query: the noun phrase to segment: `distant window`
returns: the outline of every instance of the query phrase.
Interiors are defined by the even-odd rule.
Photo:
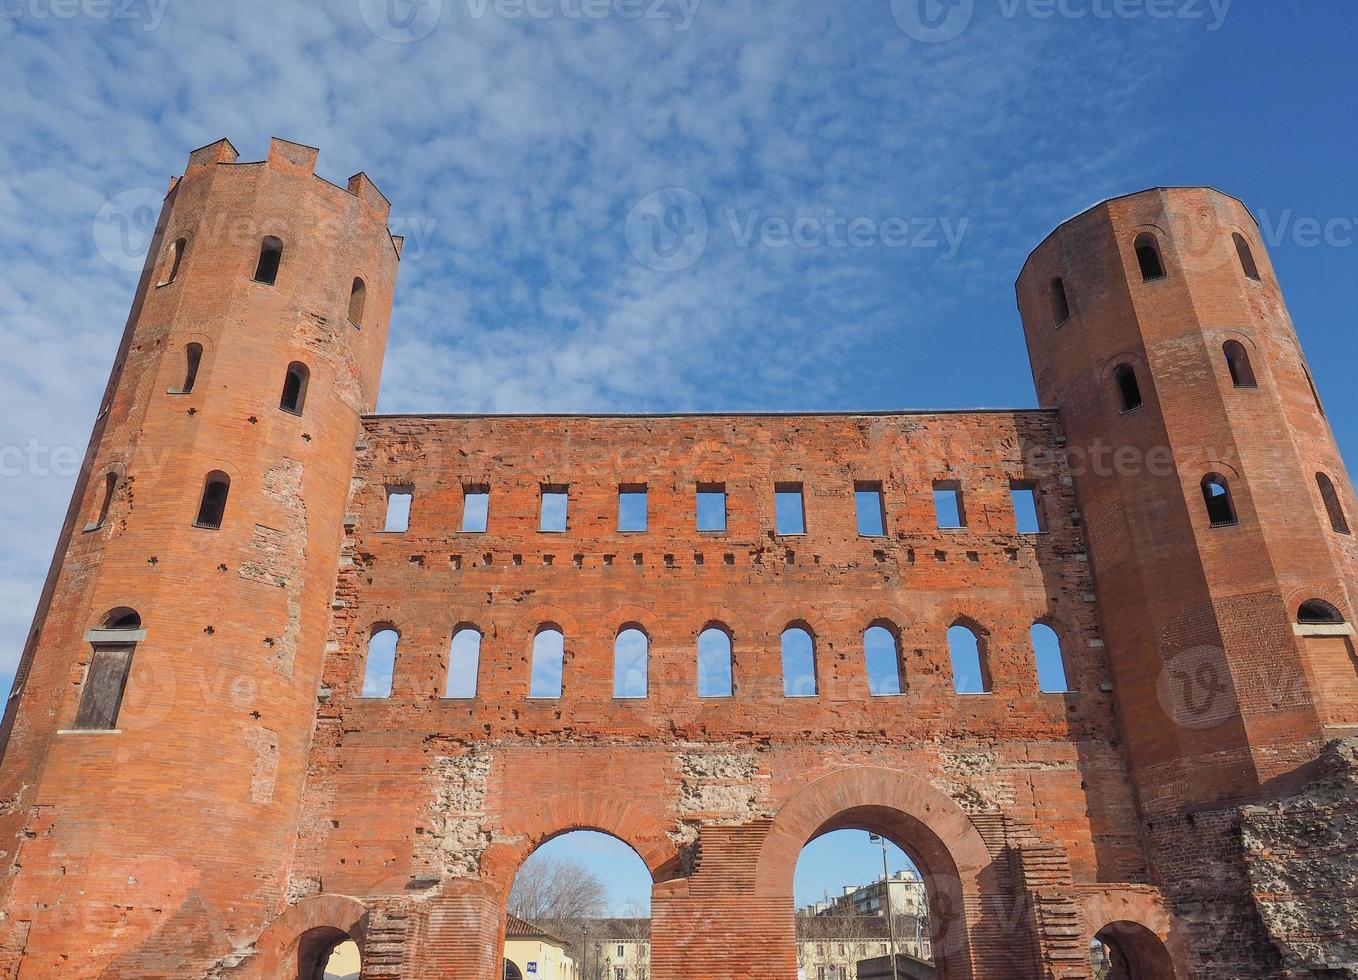
[[[564,486],[542,485],[541,489],[540,520],[539,531],[544,532],[563,532],[567,530],[568,507],[568,488]]]
[[[700,697],[731,697],[733,692],[732,644],[730,634],[721,626],[709,626],[700,633],[697,646],[698,662],[698,692]]]
[[[467,533],[485,533],[488,526],[488,511],[489,487],[485,485],[468,485],[463,487],[464,497],[464,504],[460,531]]]
[[[78,730],[115,730],[136,644],[132,642],[122,643],[101,643],[94,644],[92,657],[82,687],[74,728]]]
[[[817,695],[817,683],[814,640],[806,629],[794,626],[783,631],[781,645],[784,686],[784,695],[788,697],[809,697]]]
[[[201,363],[203,348],[201,344],[195,342],[185,345],[185,373],[179,391],[184,394],[191,393],[194,388]]]
[[[1345,534],[1350,534],[1350,528],[1337,493],[1333,483],[1325,473],[1316,473],[1317,484],[1333,530],[1338,533]]]
[[[618,497],[618,531],[623,532],[646,532],[648,523],[648,511],[647,488],[645,484],[625,484],[619,486]]]
[[[1331,604],[1319,599],[1312,599],[1302,603],[1298,610],[1297,622],[1301,624],[1316,625],[1342,625],[1345,621],[1343,615]]]
[[[180,238],[171,244],[166,257],[165,272],[159,285],[169,285],[176,280],[187,244],[186,238]]]
[[[413,490],[407,487],[387,487],[387,503],[383,529],[384,532],[404,532],[408,530],[410,515],[413,503]]]
[[[1056,277],[1051,280],[1051,299],[1054,324],[1059,326],[1070,318],[1070,307],[1062,277]]]
[[[1303,364],[1303,370],[1312,396],[1318,412],[1322,418],[1326,417],[1325,410],[1319,396],[1312,377],[1308,369]]]
[[[1232,237],[1243,272],[1251,280],[1260,281],[1260,275],[1249,244],[1245,238],[1239,233],[1234,233]]]
[[[645,633],[633,626],[620,631],[615,639],[615,652],[613,697],[620,699],[635,699],[646,698],[648,691],[648,639]]]
[[[1044,623],[1035,623],[1030,631],[1040,691],[1052,693],[1069,691],[1060,639],[1054,629]]]
[[[972,693],[988,693],[990,689],[990,679],[982,645],[976,633],[968,626],[958,623],[949,628],[947,635],[953,674],[955,692],[963,694]]]
[[[780,535],[802,535],[806,532],[802,483],[777,483],[775,487],[775,532]]]
[[[871,537],[886,536],[886,527],[883,492],[881,483],[869,482],[856,482],[854,488],[858,535]]]
[[[365,698],[383,699],[391,697],[395,661],[399,639],[398,632],[389,626],[375,627],[369,641],[365,661],[363,685],[360,697]]]
[[[306,365],[300,362],[292,362],[287,369],[282,394],[280,400],[280,409],[300,416],[303,412],[309,379],[309,370]]]
[[[366,299],[366,287],[364,281],[360,278],[355,278],[352,284],[348,310],[348,319],[356,326],[362,326],[363,316]]]
[[[1201,487],[1211,527],[1221,527],[1237,524],[1237,518],[1228,484],[1225,478],[1212,472],[1202,478]]]
[[[209,529],[219,529],[222,525],[230,487],[230,477],[222,471],[212,471],[205,479],[200,505],[194,526]]]
[[[1143,281],[1151,281],[1163,278],[1165,273],[1158,241],[1154,235],[1149,233],[1143,233],[1135,239],[1134,246]]]
[[[1037,533],[1043,530],[1035,489],[1031,484],[1016,483],[1011,485],[1011,499],[1015,520],[1016,530],[1020,533]]]
[[[959,529],[966,527],[966,517],[960,485],[957,481],[935,481],[933,491],[936,524],[939,529]]]
[[[256,282],[271,285],[275,283],[281,263],[281,258],[283,251],[283,244],[281,240],[272,236],[267,236],[262,241],[254,278]]]
[[[102,527],[107,521],[113,499],[115,495],[119,478],[117,472],[110,472],[105,475],[98,511],[90,529]]]
[[[467,699],[476,697],[482,634],[474,627],[462,627],[455,632],[450,645],[449,666],[445,689],[444,697],[452,699]]]
[[[1248,353],[1245,347],[1239,342],[1235,340],[1228,340],[1223,346],[1223,350],[1233,385],[1238,388],[1256,388],[1257,384]]]
[[[890,696],[902,694],[902,687],[900,654],[896,636],[892,631],[880,625],[872,625],[863,634],[864,655],[869,691],[872,696]]]
[[[542,627],[534,636],[529,696],[533,698],[560,698],[563,690],[564,636],[560,630],[553,627]]]
[[[1114,371],[1113,378],[1118,391],[1121,411],[1125,413],[1141,407],[1143,401],[1136,373],[1133,367],[1127,364],[1120,364]]]
[[[697,520],[697,530],[702,531],[725,531],[727,524],[726,490],[724,484],[705,484],[699,483],[697,489],[696,498]]]

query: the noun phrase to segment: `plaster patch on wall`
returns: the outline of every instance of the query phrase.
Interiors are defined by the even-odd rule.
[[[676,757],[681,779],[681,792],[678,809],[681,817],[700,818],[705,822],[719,824],[740,824],[771,814],[768,805],[768,781],[760,775],[757,756],[751,752],[683,752]]]
[[[261,727],[253,730],[248,737],[255,754],[251,783],[251,800],[255,803],[270,803],[273,799],[279,761],[279,749],[277,732]]]
[[[973,746],[956,749],[939,749],[940,774],[939,787],[950,795],[966,813],[993,812],[1014,806],[1016,798],[1013,782],[1002,775],[994,747]]]
[[[263,491],[267,498],[281,505],[286,517],[286,528],[277,529],[257,524],[252,533],[249,552],[239,567],[238,574],[243,579],[284,589],[286,594],[287,618],[280,636],[270,649],[270,656],[277,670],[286,676],[291,676],[299,638],[302,607],[302,582],[308,535],[306,506],[302,496],[303,467],[299,461],[286,458],[263,473]]]
[[[485,796],[492,763],[491,753],[474,752],[465,756],[436,758],[431,769],[434,786],[427,858],[435,868],[440,869],[445,877],[477,878],[482,854],[491,842],[491,834],[485,826]]]

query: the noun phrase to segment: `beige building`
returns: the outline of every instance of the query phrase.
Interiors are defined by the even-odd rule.
[[[849,885],[844,887],[842,895],[799,909],[799,917],[826,917],[849,920],[855,917],[877,917],[884,920],[889,908],[894,920],[898,951],[925,960],[931,960],[928,894],[918,872],[906,869],[864,885]]]
[[[504,957],[504,980],[579,980],[577,968],[568,951],[569,945],[564,939],[543,928],[511,915],[508,919]]]

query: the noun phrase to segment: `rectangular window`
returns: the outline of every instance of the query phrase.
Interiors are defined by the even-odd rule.
[[[541,493],[540,532],[562,532],[567,531],[568,487],[560,485],[542,485]]]
[[[482,533],[487,531],[489,487],[484,485],[465,485],[464,490],[464,506],[460,531],[471,533]]]
[[[775,522],[776,532],[780,535],[803,535],[806,529],[802,483],[780,483],[775,485]]]
[[[647,487],[643,484],[625,484],[619,486],[618,501],[618,530],[622,532],[643,532],[647,530]]]
[[[413,492],[410,488],[394,487],[387,487],[387,507],[384,525],[384,531],[391,532],[403,532],[408,530],[410,513],[413,500]]]
[[[85,682],[74,728],[82,730],[111,730],[116,728],[116,723],[128,675],[134,646],[130,644],[96,645]]]
[[[933,494],[937,525],[939,529],[959,529],[967,526],[960,483],[953,481],[939,481],[934,484]]]
[[[697,529],[701,532],[725,532],[727,524],[726,491],[724,483],[698,484],[696,497]]]
[[[1028,484],[1014,484],[1010,487],[1017,532],[1022,533],[1036,533],[1043,530],[1034,487]]]
[[[624,946],[621,944],[617,944],[617,956],[620,958],[624,956]]]
[[[857,518],[857,529],[860,536],[878,537],[886,535],[883,491],[880,483],[857,482],[854,489]]]

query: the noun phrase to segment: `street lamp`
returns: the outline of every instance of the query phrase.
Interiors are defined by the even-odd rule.
[[[890,958],[893,980],[899,980],[897,961],[897,946],[894,925],[894,915],[891,894],[891,882],[887,857],[887,843],[885,838],[870,832],[869,837],[871,842],[880,843],[882,851],[884,874],[883,882],[886,896],[886,913],[890,943]]]

